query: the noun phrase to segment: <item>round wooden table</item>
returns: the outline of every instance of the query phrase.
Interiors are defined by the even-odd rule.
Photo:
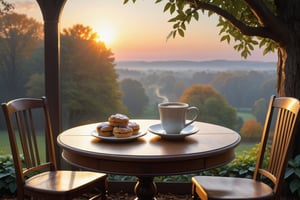
[[[136,176],[139,178],[135,188],[137,199],[154,199],[157,192],[156,186],[153,180],[155,176],[175,175],[192,173],[223,165],[234,159],[235,155],[234,148],[240,143],[240,135],[233,130],[220,126],[207,123],[195,122],[192,125],[200,129],[198,132],[178,140],[170,140],[164,139],[157,135],[147,131],[149,126],[159,124],[160,120],[144,120],[132,119],[131,121],[137,122],[140,126],[142,132],[147,132],[147,134],[134,140],[125,142],[114,142],[103,140],[91,135],[96,129],[97,123],[80,126],[69,129],[61,133],[57,139],[59,145],[62,149],[62,157],[69,163],[76,166],[90,170],[113,174]]]

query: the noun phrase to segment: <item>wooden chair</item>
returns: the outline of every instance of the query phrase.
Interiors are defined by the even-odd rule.
[[[102,192],[101,197],[105,199],[107,174],[85,171],[76,171],[58,170],[55,154],[54,143],[46,97],[41,99],[24,98],[13,100],[7,103],[2,103],[2,108],[5,116],[9,137],[16,175],[17,189],[17,199],[22,200],[27,196],[45,199],[71,199],[79,196],[91,190],[94,192],[94,188],[100,188]],[[96,195],[98,199],[101,195]],[[43,157],[41,154],[47,154]]]
[[[256,199],[254,200],[263,199],[280,199],[280,195],[286,166],[288,158],[288,153],[293,139],[295,127],[299,110],[299,102],[297,99],[284,97],[278,97],[272,96],[269,105],[263,132],[260,144],[258,157],[257,158],[253,179],[230,177],[198,176],[192,177],[192,194],[194,199],[209,200],[221,200],[226,199],[235,200],[237,199],[242,200]],[[264,156],[265,150],[271,148],[270,155],[267,167],[263,167]],[[262,181],[262,177],[264,177],[272,183],[270,186]],[[268,139],[270,130],[271,132],[270,136],[271,140]]]

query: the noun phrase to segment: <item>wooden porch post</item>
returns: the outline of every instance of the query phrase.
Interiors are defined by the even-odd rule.
[[[48,100],[49,106],[49,110],[52,123],[53,134],[55,139],[61,131],[61,107],[60,70],[60,32],[59,19],[64,5],[67,0],[37,0],[41,10],[43,16],[44,24],[44,46],[45,50],[44,54],[45,58],[45,94]],[[56,152],[57,160],[60,167],[61,162],[60,157],[60,152],[58,147],[56,144]]]

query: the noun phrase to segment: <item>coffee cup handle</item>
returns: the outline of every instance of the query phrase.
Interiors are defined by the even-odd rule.
[[[199,109],[197,107],[191,106],[193,107],[189,107],[187,110],[187,112],[189,112],[193,110],[195,112],[195,116],[193,118],[190,122],[185,124],[185,127],[189,126],[191,124],[195,121],[196,121],[197,118],[199,114]]]

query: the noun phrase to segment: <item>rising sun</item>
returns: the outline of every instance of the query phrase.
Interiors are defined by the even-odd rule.
[[[103,42],[108,46],[109,46],[114,42],[115,38],[115,31],[111,26],[107,26],[108,25],[104,26],[101,26],[97,27],[96,31],[98,34],[99,38],[96,40],[99,41]]]

